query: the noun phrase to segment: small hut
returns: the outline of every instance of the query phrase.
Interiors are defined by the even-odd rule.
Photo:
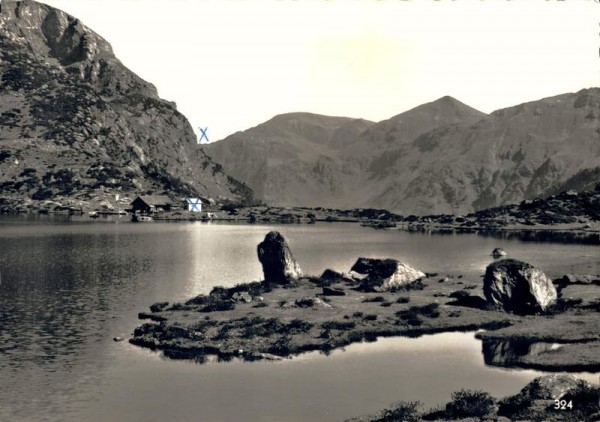
[[[132,211],[135,213],[149,214],[152,213],[166,211],[171,211],[173,203],[169,197],[165,195],[148,195],[144,196],[139,196],[131,203]]]

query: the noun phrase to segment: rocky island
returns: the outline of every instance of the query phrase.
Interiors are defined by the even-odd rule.
[[[155,303],[150,308],[151,312],[141,312],[139,318],[151,320],[135,330],[131,343],[163,352],[165,356],[176,359],[191,359],[201,363],[210,359],[279,360],[310,351],[328,352],[356,342],[373,341],[382,336],[414,336],[451,331],[479,331],[476,335],[482,342],[483,357],[487,365],[538,369],[550,371],[600,371],[600,334],[597,329],[600,318],[600,276],[569,274],[553,281],[539,269],[515,259],[497,259],[488,266],[482,281],[423,272],[393,259],[359,258],[348,272],[342,273],[329,269],[319,276],[305,276],[280,232],[269,232],[256,250],[263,267],[264,280],[235,286],[230,288],[216,287],[207,295],[201,295],[182,303]],[[535,380],[546,388],[528,386],[518,395],[498,401],[485,393],[468,391],[458,392],[455,400],[473,402],[469,406],[479,409],[469,416],[528,415],[534,420],[533,415],[551,415],[553,400],[569,394],[598,395],[598,390],[573,377],[554,377]],[[414,403],[404,403],[363,420],[391,421],[402,420],[437,420],[458,419],[446,410],[424,412]]]
[[[235,286],[230,288],[216,287],[207,295],[201,295],[182,303],[156,303],[138,316],[151,321],[137,328],[130,343],[162,351],[168,357],[203,362],[212,357],[220,359],[283,359],[308,351],[327,352],[356,342],[373,341],[382,336],[411,336],[452,331],[479,331],[485,362],[490,365],[560,371],[600,371],[600,334],[597,329],[600,318],[600,276],[569,274],[553,281],[539,269],[515,259],[496,260],[488,266],[482,281],[423,272],[393,259],[359,258],[348,272],[342,273],[329,269],[319,276],[304,275],[283,237],[279,232],[270,232],[258,246],[258,257],[263,266],[264,280]]]

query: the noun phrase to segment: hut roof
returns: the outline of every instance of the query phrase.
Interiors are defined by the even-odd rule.
[[[143,196],[138,196],[139,200],[140,199],[148,205],[154,206],[159,205],[169,205],[173,204],[173,202],[168,196],[164,195],[147,195]]]

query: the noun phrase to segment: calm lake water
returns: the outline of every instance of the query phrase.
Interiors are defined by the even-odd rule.
[[[367,229],[354,224],[285,225],[281,226],[196,223],[168,223],[130,224],[126,218],[94,222],[84,219],[67,223],[46,218],[2,217],[0,223],[0,421],[336,421],[377,411],[400,399],[417,400],[433,405],[447,402],[451,393],[461,388],[481,388],[499,397],[514,393],[540,372],[496,368],[484,366],[480,342],[470,333],[449,333],[413,339],[398,338],[353,345],[329,356],[313,353],[280,362],[239,362],[200,364],[163,359],[160,354],[112,340],[116,335],[128,338],[138,324],[137,314],[156,301],[181,301],[209,290],[216,285],[228,286],[261,278],[261,268],[256,256],[256,246],[272,228],[283,232],[305,273],[320,274],[326,267],[346,272],[359,256],[397,258],[425,271],[457,275],[476,281],[491,261],[489,254],[494,247],[503,247],[510,256],[530,262],[554,277],[569,272],[600,273],[599,245],[525,241],[471,235],[436,235]],[[589,380],[596,380],[598,375],[584,374]]]

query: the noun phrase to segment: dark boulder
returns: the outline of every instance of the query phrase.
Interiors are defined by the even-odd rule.
[[[538,269],[527,263],[512,259],[505,259],[493,263],[488,266],[485,273],[483,290],[488,303],[502,307],[505,311],[520,314],[530,314],[545,310],[557,300],[557,292],[550,278]]]
[[[595,284],[600,284],[600,275],[584,274],[565,274],[561,280],[562,283],[566,285],[571,284],[582,284],[586,285]]]
[[[318,298],[314,298],[305,296],[295,300],[294,305],[299,308],[324,308],[329,309],[334,308],[326,302]]]
[[[331,283],[352,281],[352,280],[343,275],[343,274],[331,269],[326,269],[319,278],[320,279],[325,282]]]
[[[501,248],[496,248],[492,251],[491,256],[494,258],[499,258],[503,256],[505,256],[508,254]]]
[[[533,415],[545,414],[547,409],[551,409],[556,400],[560,400],[571,392],[583,386],[589,385],[584,381],[578,379],[571,375],[561,374],[554,374],[536,378],[524,387],[518,394],[506,398],[500,401],[498,414],[508,417],[512,420],[531,420]]]
[[[366,291],[387,291],[413,283],[426,277],[425,273],[415,269],[394,259],[381,259],[359,258],[351,269],[351,273],[357,274],[361,280],[360,289]]]
[[[474,296],[470,295],[467,291],[463,290],[458,290],[460,291],[455,291],[449,294],[449,297],[456,300],[448,303],[450,305],[467,307],[479,309],[486,309],[487,303],[484,299],[479,296]]]
[[[272,284],[288,284],[293,280],[302,276],[301,269],[292,255],[287,243],[282,235],[279,232],[273,231],[267,234],[263,242],[259,244],[257,250],[259,260],[262,264],[265,282]]]
[[[164,310],[169,304],[169,302],[157,302],[150,306],[151,313],[152,312],[160,312]]]
[[[325,286],[321,289],[323,289],[323,295],[328,296],[345,296],[346,294],[343,290],[336,288],[334,288]]]

